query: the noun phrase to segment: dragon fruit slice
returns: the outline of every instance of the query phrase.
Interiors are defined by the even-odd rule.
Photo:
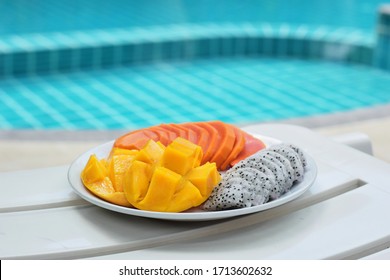
[[[288,144],[288,148],[289,147],[292,149],[298,154],[304,168],[305,167],[307,166],[307,161],[305,156],[304,153],[301,148],[293,144]]]
[[[294,182],[297,181],[299,182],[303,180],[304,170],[304,166],[306,165],[302,162],[306,162],[306,160],[302,151],[301,150],[299,154],[297,151],[299,148],[293,149],[291,144],[289,145],[283,144],[281,144],[270,147],[271,150],[276,152],[282,155],[288,159],[294,171],[295,177]]]
[[[252,194],[249,183],[244,180],[239,180],[239,182],[225,182],[224,184],[220,184],[214,189],[209,198],[203,205],[203,209],[208,210],[221,210],[241,208],[250,207],[252,204]]]
[[[282,169],[279,165],[274,162],[263,153],[261,153],[258,156],[260,157],[256,159],[265,166],[271,170],[275,177],[275,183],[272,187],[270,193],[270,199],[276,199],[280,197],[284,192],[286,188],[286,181],[284,173]]]
[[[264,151],[261,156],[264,159],[268,160],[276,164],[277,171],[276,169],[277,174],[281,181],[280,186],[280,195],[286,192],[291,184],[292,186],[292,181],[289,176],[288,171],[285,166],[278,158],[279,157],[280,157],[278,153],[271,151]]]
[[[304,168],[306,161],[303,151],[298,147],[294,145],[282,143],[260,151],[253,155],[241,161],[222,175],[222,179],[218,186],[214,189],[207,201],[203,205],[203,210],[219,210],[234,209],[254,206],[259,205],[278,198],[290,189],[295,182],[302,181],[304,174]]]

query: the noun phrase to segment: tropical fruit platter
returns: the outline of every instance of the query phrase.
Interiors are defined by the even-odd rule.
[[[147,211],[170,213],[181,213],[195,208],[204,211],[220,211],[247,208],[262,205],[277,200],[304,180],[308,164],[307,155],[299,146],[279,141],[268,146],[262,138],[248,133],[234,125],[218,121],[205,121],[174,124],[162,124],[128,132],[114,140],[107,156],[101,157],[91,152],[79,175],[83,186],[96,197],[106,202],[122,207]]]

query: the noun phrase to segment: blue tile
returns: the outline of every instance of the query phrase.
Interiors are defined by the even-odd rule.
[[[74,57],[76,53],[74,50],[70,49],[61,49],[57,50],[57,59],[55,67],[58,69],[53,69],[60,72],[72,70],[78,67],[77,66],[76,64],[75,66]]]
[[[219,50],[221,56],[230,56],[235,55],[236,47],[237,43],[237,39],[233,37],[227,37],[223,38],[220,38],[219,41],[220,41]]]
[[[103,67],[111,67],[118,64],[118,59],[117,55],[118,47],[113,45],[108,45],[100,47],[100,65]]]
[[[210,50],[213,46],[214,49],[215,47],[216,42],[212,43],[210,38],[200,38],[194,43],[196,44],[195,51],[198,57],[204,58],[206,57],[210,57]],[[220,50],[218,47],[217,55],[220,56]],[[218,41],[218,45],[216,46],[220,46],[219,42],[220,40],[221,39],[217,39]]]
[[[279,38],[275,39],[274,51],[274,55],[277,57],[286,57],[288,54],[288,42],[289,44],[288,38],[284,37],[286,38]]]
[[[79,49],[78,51],[79,61],[79,65],[78,65],[81,69],[85,69],[85,70],[89,69],[93,69],[95,66],[96,54],[96,47],[91,47],[84,47]],[[68,54],[69,56],[72,54]]]
[[[292,57],[301,58],[303,55],[303,44],[302,39],[298,38],[291,37],[286,39],[286,51],[287,55]]]
[[[2,78],[8,75],[8,73],[7,73],[9,68],[8,63],[9,59],[9,55],[1,53],[0,54],[0,77]]]
[[[137,45],[131,44],[125,44],[121,46],[122,52],[121,50],[122,58],[122,63],[125,64],[134,63],[134,54],[136,46]]]
[[[309,44],[309,48],[308,50],[309,52],[308,57],[311,59],[315,59],[322,58],[323,56],[323,42],[318,40],[311,40]]]
[[[12,68],[10,69],[13,75],[17,75],[25,73],[28,68],[30,59],[31,53],[22,51],[23,52],[14,52],[11,57],[12,61],[10,64]]]
[[[263,55],[269,56],[273,56],[276,52],[276,48],[275,48],[277,43],[277,39],[273,37],[266,37],[262,39],[260,46],[260,53]]]
[[[53,65],[51,52],[48,50],[42,50],[34,52],[35,58],[34,72],[39,73],[47,73],[51,71]]]
[[[242,40],[245,40],[243,54],[247,56],[259,55],[258,54],[258,44],[259,38],[255,37],[247,37]]]

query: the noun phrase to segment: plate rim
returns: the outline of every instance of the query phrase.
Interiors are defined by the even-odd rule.
[[[117,205],[106,201],[98,197],[89,191],[82,183],[80,176],[81,171],[84,167],[90,155],[94,153],[98,156],[107,156],[115,140],[111,140],[90,149],[78,156],[71,164],[68,169],[67,175],[68,181],[73,191],[83,199],[96,206],[112,211],[133,216],[163,220],[184,221],[204,221],[225,219],[264,211],[287,203],[297,198],[307,191],[311,187],[315,180],[317,175],[317,166],[313,158],[304,150],[307,162],[307,167],[303,181],[297,184],[288,192],[284,194],[279,198],[275,200],[259,205],[250,207],[236,209],[216,211],[206,211],[182,212],[178,213],[172,212],[165,212],[149,211]],[[266,143],[266,147],[282,142],[281,140],[272,137],[256,134],[251,134],[255,137],[260,139]]]

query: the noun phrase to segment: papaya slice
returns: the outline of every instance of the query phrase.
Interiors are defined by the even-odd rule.
[[[160,127],[166,130],[173,132],[176,136],[175,138],[180,137],[187,139],[187,135],[186,131],[177,126],[173,126],[172,124],[161,124]],[[171,139],[172,142],[175,139]]]
[[[233,129],[235,133],[235,141],[233,147],[230,152],[230,153],[223,163],[221,164],[220,169],[221,170],[225,170],[229,168],[230,167],[230,163],[237,158],[237,157],[244,148],[245,144],[245,138],[244,134],[245,134],[242,130],[236,127],[233,127]]]
[[[229,124],[218,121],[209,121],[207,122],[191,122],[180,124],[163,124],[154,126],[144,129],[137,130],[124,135],[118,138],[114,143],[114,147],[125,149],[132,149],[141,150],[150,139],[161,142],[165,146],[169,145],[174,140],[179,137],[186,139],[195,144],[199,145],[203,151],[203,156],[201,164],[208,162],[215,162],[219,170],[225,170],[239,161],[249,156],[265,147],[264,143],[260,140],[255,138],[234,125]]]
[[[190,123],[186,123],[182,124],[183,127],[187,127],[190,130],[195,131],[193,132],[197,134],[197,145],[201,146],[203,151],[207,151],[209,144],[209,139],[210,139],[208,131],[204,128],[200,126],[197,125],[197,123],[189,122]],[[203,164],[207,161],[204,160],[205,157],[203,157],[201,164]]]
[[[160,126],[153,126],[148,129],[158,135],[159,139],[160,142],[165,146],[169,145],[172,141],[173,138],[174,140],[177,136],[176,133],[173,132],[169,130],[165,129]]]
[[[218,147],[216,151],[209,161],[214,162],[215,162],[220,169],[221,166],[229,155],[234,145],[236,136],[232,125],[227,124],[220,121],[214,121],[209,123],[217,130],[218,140]]]
[[[138,149],[136,150],[142,149],[143,146],[151,139],[155,141],[158,141],[159,139],[158,135],[152,131],[147,129],[141,129],[139,130],[133,131],[122,136],[116,139],[114,143],[114,147],[118,147],[119,148],[132,150],[133,149]]]
[[[243,149],[233,161],[231,161],[230,165],[233,166],[242,160],[265,148],[265,144],[259,139],[254,137],[248,133],[244,133],[245,143],[244,147]]]
[[[203,153],[204,153],[202,162],[209,162],[217,150],[218,148],[218,132],[210,123],[206,122],[200,122],[195,124],[200,127],[203,128],[208,132],[209,138],[209,144],[207,148]]]
[[[178,129],[180,129],[184,131],[185,137],[182,138],[186,139],[195,144],[197,144],[198,140],[198,135],[192,130],[181,124],[180,125],[176,124],[169,124],[172,126]]]

